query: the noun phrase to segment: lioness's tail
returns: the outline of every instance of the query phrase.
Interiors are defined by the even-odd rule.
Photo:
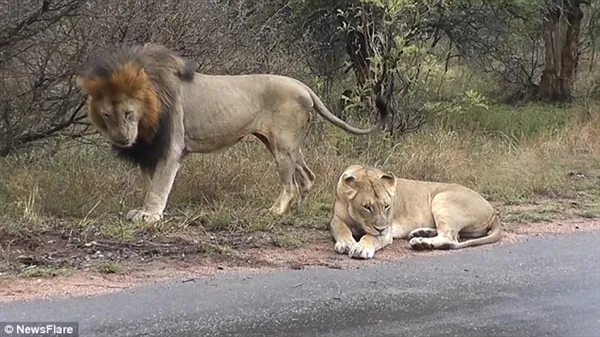
[[[379,94],[376,98],[375,104],[380,114],[380,119],[371,129],[362,129],[356,128],[348,124],[336,116],[328,110],[321,100],[310,87],[304,85],[310,96],[313,101],[315,110],[328,121],[337,126],[350,133],[358,135],[364,135],[373,133],[381,128],[387,121],[391,109],[383,95]]]
[[[457,243],[453,245],[453,249],[458,249],[486,244],[492,243],[497,241],[501,239],[502,235],[502,226],[500,218],[500,213],[497,211],[495,211],[490,220],[491,224],[491,229],[490,233],[486,236],[474,239],[467,240],[463,242]]]

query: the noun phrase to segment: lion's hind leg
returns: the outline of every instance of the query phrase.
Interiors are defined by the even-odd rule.
[[[312,170],[308,167],[305,161],[301,150],[299,148],[295,153],[294,159],[296,168],[294,174],[294,179],[299,189],[300,195],[298,206],[304,203],[307,198],[309,192],[314,184],[314,181],[316,177]]]
[[[292,200],[298,196],[299,189],[296,180],[294,179],[295,165],[292,154],[287,151],[279,150],[275,150],[274,156],[276,161],[282,187],[280,194],[273,205],[269,210],[272,214],[281,215],[287,211]]]
[[[438,230],[438,234],[433,237],[414,237],[410,239],[409,243],[413,249],[417,250],[421,250],[442,249],[440,250],[454,249],[458,243],[457,237],[457,233],[453,230],[443,231]]]
[[[461,239],[462,238],[468,238],[470,239],[483,237],[487,235],[488,231],[487,229],[485,229],[481,230],[472,231],[462,230],[459,234]]]
[[[463,207],[457,207],[453,202],[452,194],[437,194],[432,201],[432,214],[434,219],[437,235],[430,237],[413,237],[408,241],[412,248],[416,250],[437,249],[454,249],[458,242],[460,228],[465,227],[458,224],[463,224],[469,221],[468,217],[465,217],[463,212],[457,211]],[[427,234],[432,234],[432,230]],[[420,228],[415,230],[420,230]]]
[[[286,135],[274,135],[268,138],[265,134],[259,133],[253,134],[266,146],[273,156],[276,162],[282,188],[280,193],[274,204],[269,209],[270,214],[281,215],[287,211],[292,200],[298,196],[299,192],[299,183],[303,182],[302,178],[297,178],[296,152],[298,148],[295,144],[294,139],[286,138]]]

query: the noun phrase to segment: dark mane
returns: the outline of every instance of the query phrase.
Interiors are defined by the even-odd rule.
[[[163,158],[171,144],[171,114],[167,113],[162,113],[160,116],[159,123],[154,137],[150,143],[148,141],[139,137],[131,147],[126,147],[126,148],[113,145],[112,146],[113,151],[118,157],[138,166],[143,169],[154,169],[161,158]]]
[[[155,44],[148,44],[144,45],[120,45],[113,49],[108,49],[99,51],[98,56],[90,59],[87,63],[81,76],[90,77],[98,77],[107,80],[124,66],[129,63],[133,63],[145,69],[153,82],[160,79],[166,75],[166,71],[169,70],[173,73],[178,75],[179,79],[188,82],[193,81],[196,73],[197,65],[194,61],[188,60],[181,57],[176,53],[163,46]]]
[[[160,159],[164,157],[171,145],[172,129],[172,115],[175,103],[179,95],[180,81],[190,82],[194,80],[197,66],[195,62],[183,58],[174,52],[160,45],[154,44],[127,46],[123,45],[111,50],[104,51],[89,61],[81,76],[96,81],[101,89],[111,92],[118,92],[135,90],[142,91],[142,98],[147,104],[144,114],[138,127],[138,136],[135,142],[131,147],[125,148],[113,145],[113,151],[121,158],[138,165],[144,169],[154,168]],[[139,83],[131,80],[141,67],[148,78],[147,83]],[[148,99],[149,95],[156,98]]]

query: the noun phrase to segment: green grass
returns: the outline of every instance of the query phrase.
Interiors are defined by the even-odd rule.
[[[507,214],[509,215],[502,218],[507,222],[528,223],[547,222],[555,220],[561,214],[556,211],[548,211],[541,209],[543,210],[527,211],[522,211],[517,213],[511,214]]]
[[[222,255],[232,256],[236,254],[237,253],[235,249],[228,245],[217,245],[216,248],[217,252]]]
[[[117,262],[113,261],[105,261],[96,265],[94,269],[100,273],[105,274],[120,274],[124,272],[125,270],[124,266]]]
[[[447,129],[462,132],[476,133],[496,138],[502,142],[506,142],[510,144],[527,142],[543,136],[559,136],[571,121],[584,119],[588,109],[584,106],[576,106],[569,108],[562,108],[557,106],[534,103],[530,103],[523,106],[516,108],[505,105],[494,105],[487,108],[472,108],[462,113],[442,118],[438,121]]]
[[[272,235],[273,244],[277,247],[288,248],[301,248],[305,246],[305,242],[302,239],[302,237],[294,233],[288,232],[282,232]]]

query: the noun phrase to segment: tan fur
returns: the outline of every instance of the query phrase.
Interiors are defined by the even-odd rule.
[[[141,139],[151,142],[162,114],[169,113],[169,145],[155,167],[142,167],[142,171],[149,186],[143,208],[139,210],[132,210],[127,217],[134,220],[140,219],[153,222],[161,217],[182,157],[187,153],[210,153],[226,149],[234,145],[246,136],[253,135],[264,143],[275,159],[281,180],[282,192],[269,210],[274,214],[283,214],[294,199],[298,198],[299,203],[305,199],[314,182],[315,175],[306,164],[300,148],[312,118],[312,112],[316,111],[333,124],[353,134],[368,134],[379,130],[388,113],[387,108],[378,97],[377,106],[382,117],[378,124],[367,130],[353,128],[329,112],[317,95],[308,87],[295,79],[283,76],[261,74],[230,76],[208,75],[194,73],[193,78],[185,80],[186,62],[172,53],[166,53],[164,48],[157,54],[142,48],[162,48],[153,45],[135,48],[136,60],[143,59],[142,64],[110,55],[115,61],[104,63],[117,64],[108,80],[89,75],[81,75],[78,81],[89,94],[88,107],[91,120],[118,146],[125,148],[132,146]],[[128,120],[125,116],[126,111],[133,111],[133,116]]]
[[[355,258],[371,259],[376,251],[392,243],[394,238],[410,239],[410,244],[413,249],[457,249],[496,242],[501,239],[502,229],[499,213],[478,193],[466,187],[455,184],[410,180],[397,178],[390,172],[386,173],[376,168],[359,165],[351,165],[343,172],[338,181],[333,215],[330,224],[330,231],[336,243],[334,248],[338,253],[347,254]],[[472,239],[459,243],[460,237]],[[354,236],[361,237],[357,242]]]

